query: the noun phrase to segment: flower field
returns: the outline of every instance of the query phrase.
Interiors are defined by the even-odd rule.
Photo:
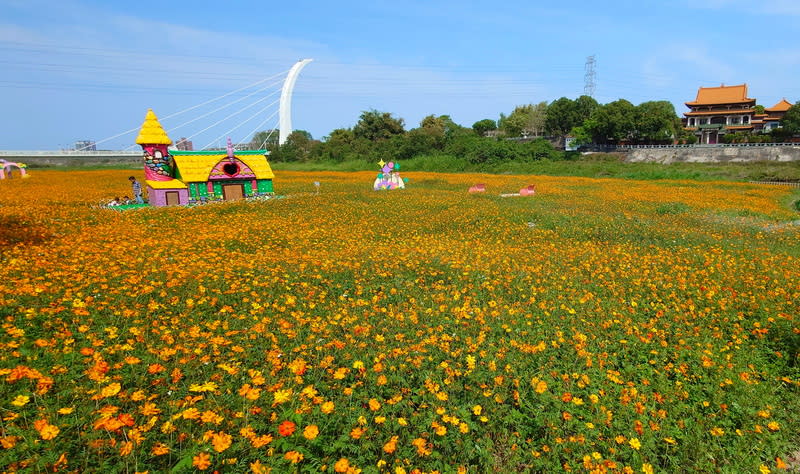
[[[125,211],[96,208],[100,201],[129,193],[128,171],[32,171],[32,178],[0,181],[0,472],[393,472],[778,472],[789,467],[800,433],[800,240],[789,189],[738,183],[404,173],[410,180],[406,191],[372,192],[373,173],[276,173],[275,188],[284,199]],[[538,186],[535,197],[499,198],[529,184]],[[469,196],[467,187],[484,182],[488,192]]]

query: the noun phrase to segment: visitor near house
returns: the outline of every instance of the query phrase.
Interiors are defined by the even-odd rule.
[[[132,184],[132,191],[135,199],[138,204],[143,204],[144,202],[142,196],[142,192],[141,183],[138,182],[134,176],[130,176],[129,179]]]

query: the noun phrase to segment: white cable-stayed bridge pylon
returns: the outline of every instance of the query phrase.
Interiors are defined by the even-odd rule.
[[[282,85],[278,110],[272,113],[248,134],[237,141],[238,146],[249,140],[265,124],[273,119],[275,115],[279,113],[279,133],[283,140],[278,143],[283,143],[292,131],[291,118],[291,102],[294,86],[301,69],[312,60],[307,58],[297,62],[287,73]],[[223,126],[235,117],[276,94],[277,90],[256,100],[248,105],[242,107],[210,125],[192,134],[187,140],[193,138],[218,126]],[[227,104],[193,118],[176,127],[170,127],[171,130],[177,129],[211,115],[216,112],[241,102],[276,85],[276,81],[246,95]],[[264,113],[279,101],[275,100],[259,110],[248,118],[233,125],[230,129],[200,149],[208,149],[225,137],[231,134]],[[271,127],[270,136],[275,131],[275,127]]]

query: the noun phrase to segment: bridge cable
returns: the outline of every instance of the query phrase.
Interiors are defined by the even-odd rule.
[[[274,112],[268,117],[254,128],[249,134],[245,135],[241,142],[239,142],[240,146],[251,134],[255,139],[255,135],[259,128],[261,128],[271,119],[280,112],[280,108]],[[276,127],[272,127],[267,135],[267,137],[262,145],[257,149],[263,150],[267,142],[272,135]]]
[[[181,128],[196,121],[206,117],[214,113],[224,109],[244,100],[256,94],[276,85],[278,83],[272,83],[253,92],[245,96],[225,104],[210,111],[206,113],[193,118],[177,126],[173,126],[169,127],[171,132]],[[278,91],[276,91],[269,95],[273,95]]]
[[[230,130],[221,136],[217,138],[201,149],[206,149],[210,146],[215,142],[228,135],[239,128],[246,123],[250,121],[280,101],[277,99],[272,102],[268,104],[263,108],[252,115],[246,120],[240,123]],[[241,109],[227,118],[229,118],[242,112],[250,107],[245,108]],[[268,96],[250,105],[252,106],[263,100],[264,100],[270,97]]]
[[[282,76],[288,73],[289,69],[286,70],[255,82],[251,84],[227,93],[215,98],[166,116],[162,118],[165,120],[177,116],[223,98],[250,88],[254,86],[272,79],[279,76]],[[140,126],[95,142],[94,145],[100,144],[139,130],[140,130]],[[84,151],[92,145],[87,145],[75,151]]]

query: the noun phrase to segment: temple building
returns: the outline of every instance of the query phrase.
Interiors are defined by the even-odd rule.
[[[684,124],[687,130],[694,131],[700,144],[715,144],[721,142],[724,135],[739,132],[755,132],[768,131],[778,127],[780,121],[792,104],[784,99],[773,107],[764,109],[764,114],[756,114],[756,99],[747,97],[747,84],[733,86],[705,87],[699,87],[695,101],[684,103],[691,110],[684,114]]]
[[[784,98],[772,107],[764,109],[765,114],[760,114],[754,115],[752,122],[756,130],[761,130],[768,132],[780,126],[780,121],[792,105],[791,103]]]

